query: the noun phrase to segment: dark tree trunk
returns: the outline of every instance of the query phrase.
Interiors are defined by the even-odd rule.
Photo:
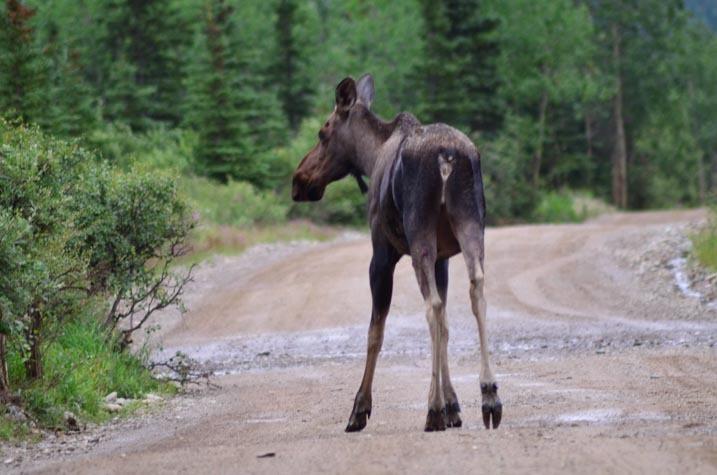
[[[616,92],[613,101],[615,128],[615,141],[612,162],[612,191],[613,201],[615,205],[621,208],[627,208],[627,152],[624,123],[623,114],[623,89],[621,73],[621,50],[620,45],[621,39],[619,30],[617,25],[613,23],[612,28],[613,50],[613,64],[615,69],[616,79]]]
[[[33,308],[30,314],[30,326],[27,333],[27,337],[30,348],[30,353],[28,358],[25,363],[26,372],[28,379],[38,379],[42,377],[42,365],[40,348],[41,344],[41,323],[42,319],[39,309]]]
[[[6,337],[4,334],[0,334],[0,401],[3,401],[3,396],[7,394],[10,389],[9,385],[9,381],[7,369],[6,352]]]
[[[705,167],[703,153],[698,158],[698,171],[697,169],[698,177],[697,176],[698,182],[699,201],[701,205],[705,204],[707,200],[707,184],[706,171]]]
[[[592,117],[590,112],[585,112],[585,134],[587,149],[586,153],[588,158],[593,158],[593,138]]]
[[[546,119],[548,103],[548,96],[547,91],[544,91],[542,95],[539,107],[539,121],[538,125],[539,129],[539,134],[537,148],[533,157],[532,172],[532,183],[534,187],[538,187],[540,176],[540,172],[544,151],[545,130],[546,124]]]

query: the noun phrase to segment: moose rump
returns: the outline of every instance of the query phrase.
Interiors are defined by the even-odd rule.
[[[442,124],[421,127],[402,142],[391,170],[384,178],[386,183],[382,184],[380,216],[399,218],[391,220],[399,226],[384,223],[386,232],[394,235],[392,240],[406,254],[410,254],[411,244],[420,241],[424,244],[435,239],[436,257],[442,259],[452,257],[462,251],[457,237],[458,231],[469,222],[475,223],[475,238],[480,240],[479,248],[483,248],[483,235],[485,215],[485,203],[479,154],[470,141],[457,130]],[[389,187],[390,183],[390,196],[386,193]]]

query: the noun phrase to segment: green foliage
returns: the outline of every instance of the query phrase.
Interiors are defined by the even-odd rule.
[[[500,89],[511,109],[520,111],[523,106],[537,105],[542,94],[546,92],[551,102],[571,102],[578,105],[583,101],[596,99],[599,91],[590,73],[594,51],[594,29],[587,9],[569,0],[514,0],[510,2],[497,2],[496,6],[501,23],[500,34],[501,53],[500,64],[501,76],[507,79]]]
[[[74,225],[77,229],[68,244],[82,255],[87,256],[94,278],[108,279],[107,288],[126,288],[132,285],[138,285],[146,279],[151,280],[152,270],[144,268],[150,259],[160,258],[161,246],[182,241],[190,227],[186,217],[188,211],[184,203],[177,198],[175,181],[167,176],[140,172],[124,173],[113,172],[105,167],[97,167],[86,176],[84,186],[78,191],[71,206],[76,216]],[[108,275],[97,275],[101,271],[106,271]]]
[[[89,312],[55,330],[59,336],[46,346],[44,359],[45,369],[43,379],[27,382],[24,378],[21,354],[13,351],[7,356],[11,382],[24,401],[25,408],[45,427],[63,427],[63,413],[70,410],[82,421],[100,421],[108,418],[108,413],[102,408],[103,398],[111,392],[117,391],[119,397],[138,398],[149,392],[168,391],[166,387],[153,378],[144,365],[143,357],[123,352],[117,352],[112,342],[108,342],[105,331],[96,320],[93,314]]]
[[[477,143],[481,156],[487,208],[487,218],[490,224],[498,224],[518,220],[529,220],[537,203],[538,192],[528,181],[527,165],[530,160],[529,148],[530,144],[526,138],[530,136],[526,131],[531,129],[532,125],[529,121],[509,114],[506,118],[506,131],[493,140]]]
[[[31,228],[26,220],[13,215],[9,210],[0,209],[0,267],[3,271],[0,275],[0,333],[7,335],[19,332],[17,319],[13,318],[30,305],[31,296],[29,283],[33,282],[32,265],[27,259],[24,252],[31,237]]]
[[[128,126],[121,123],[113,123],[94,130],[85,137],[84,141],[87,146],[98,151],[101,157],[106,160],[112,165],[126,171],[139,169],[148,172],[152,171],[170,173],[179,175],[188,173],[193,169],[194,159],[194,151],[197,145],[197,137],[195,133],[179,129],[153,128],[143,133],[133,132]]]
[[[77,137],[96,126],[98,119],[95,109],[96,105],[91,88],[83,76],[83,69],[78,45],[70,43],[61,43],[58,29],[55,23],[51,21],[48,27],[48,45],[45,49],[44,55],[48,71],[47,109],[41,122],[47,129],[58,135],[66,137]]]
[[[161,0],[150,2],[115,0],[6,0],[0,10],[0,114],[35,123],[54,135],[79,137],[124,169],[162,170],[169,168],[181,175],[202,175],[218,181],[247,181],[258,189],[285,194],[288,178],[305,150],[294,147],[302,140],[301,120],[312,117],[324,119],[332,104],[335,85],[345,76],[372,73],[377,85],[376,112],[389,119],[401,110],[414,111],[423,122],[442,120],[474,136],[486,159],[486,179],[497,189],[489,191],[488,212],[499,220],[530,219],[539,193],[564,188],[588,189],[599,196],[608,196],[614,187],[612,159],[626,157],[628,205],[635,208],[701,204],[717,185],[717,103],[717,38],[708,25],[716,9],[703,0],[674,1],[564,0],[376,0],[299,1]],[[333,213],[318,205],[318,219],[354,220],[346,214],[364,214],[351,196]],[[338,184],[341,197],[354,187]],[[618,109],[624,125],[624,141],[618,125]]]
[[[267,153],[272,145],[280,141],[284,124],[278,112],[278,101],[276,95],[266,87],[264,76],[256,66],[259,58],[244,43],[240,32],[242,25],[234,22],[233,9],[222,0],[213,0],[206,3],[203,13],[205,23],[194,44],[194,60],[189,66],[187,72],[188,99],[186,106],[185,125],[198,131],[199,139],[197,150],[197,169],[201,174],[223,181],[231,178],[248,181],[259,187],[265,186],[273,171],[271,156]]]
[[[574,144],[574,118],[587,112],[589,105],[606,97],[606,84],[596,77],[594,60],[595,50],[593,26],[587,9],[569,0],[515,0],[509,4],[502,2],[496,2],[497,14],[501,20],[500,36],[501,54],[499,61],[500,76],[505,80],[500,92],[512,116],[524,118],[523,137],[528,146],[526,150],[531,156],[530,164],[532,185],[537,186],[545,175],[555,178],[554,168],[574,168],[570,147],[576,157],[583,153],[583,143]],[[566,181],[554,180],[553,185],[562,186]]]
[[[423,61],[419,64],[417,73],[421,94],[420,113],[425,120],[449,123],[465,130],[495,131],[499,128],[502,112],[502,106],[498,97],[499,79],[496,69],[499,47],[495,33],[499,23],[495,18],[487,15],[485,5],[479,0],[455,0],[435,1],[425,0],[421,2],[424,23],[425,46]]]
[[[188,34],[186,26],[181,22],[176,2],[169,0],[155,0],[151,2],[128,2],[124,0],[108,0],[100,3],[97,17],[102,28],[96,47],[102,50],[97,54],[102,60],[100,67],[101,82],[97,84],[105,100],[103,112],[108,121],[125,121],[136,130],[145,130],[154,120],[177,126],[180,118],[177,106],[182,98],[181,70],[182,56]]]
[[[366,197],[362,195],[356,183],[350,178],[329,185],[321,202],[317,203],[294,203],[291,212],[291,216],[309,218],[320,223],[332,223],[356,226],[364,225],[367,219],[366,202]]]
[[[663,103],[665,110],[655,110],[638,137],[636,147],[641,159],[635,166],[635,172],[632,176],[641,185],[633,195],[633,200],[638,200],[637,204],[645,206],[648,202],[653,207],[668,207],[675,204],[696,205],[700,202],[698,168],[702,159],[702,153],[690,128],[689,119],[685,109],[686,98],[674,91],[671,101]]]
[[[181,180],[181,187],[183,192],[187,197],[201,222],[244,227],[255,224],[271,224],[285,221],[288,211],[287,199],[280,199],[273,191],[259,191],[249,183],[229,181],[225,184],[218,184],[207,179],[198,177],[186,177]]]
[[[44,423],[56,421],[64,407],[75,407],[92,415],[97,414],[97,403],[110,381],[123,391],[138,393],[151,378],[135,357],[120,354],[132,336],[155,311],[175,304],[189,275],[169,272],[170,263],[182,253],[185,238],[191,228],[186,203],[179,198],[174,180],[164,175],[133,170],[126,172],[111,169],[77,144],[47,137],[36,128],[17,127],[0,120],[0,260],[4,272],[0,276],[0,332],[8,340],[9,355],[0,354],[0,364],[10,357],[11,388],[21,390],[26,403]],[[87,370],[102,373],[91,378],[88,373],[70,371],[72,365],[89,364],[95,353],[110,365]],[[134,317],[117,332],[118,323],[130,316]],[[8,381],[0,381],[3,390],[7,390]],[[115,354],[114,358],[104,358],[107,353]]]
[[[317,84],[314,111],[326,111],[333,107],[334,90],[339,81],[350,74],[355,78],[368,72],[372,74],[378,87],[374,110],[387,117],[391,117],[401,110],[414,110],[419,105],[414,76],[416,65],[421,61],[423,42],[421,38],[422,24],[421,13],[414,1],[376,0],[369,2],[358,0],[342,0],[338,2],[311,2],[306,9],[306,27],[314,41],[308,45],[313,67],[310,75]]]
[[[3,310],[3,320],[18,332],[29,325],[29,307],[40,310],[50,318],[62,319],[64,310],[74,305],[77,295],[71,290],[82,277],[83,257],[66,250],[67,239],[72,231],[70,206],[73,195],[78,189],[90,158],[86,153],[74,144],[46,138],[36,129],[15,128],[0,120],[0,209],[2,213],[0,220],[8,233],[7,241],[3,240],[5,265],[12,272],[3,288],[13,287],[4,297],[14,303]]]
[[[43,109],[46,103],[46,88],[43,64],[39,49],[35,42],[35,30],[32,20],[36,12],[19,0],[7,0],[0,8],[0,114],[6,115],[28,121],[41,121]]]
[[[713,209],[711,218],[706,228],[692,237],[693,249],[693,254],[699,263],[709,269],[717,272],[717,210]]]
[[[582,220],[582,216],[579,215],[574,208],[573,198],[568,194],[555,192],[550,192],[542,195],[538,204],[534,212],[534,220],[539,222],[554,223],[578,222]]]
[[[308,32],[302,25],[306,20],[307,13],[305,8],[294,0],[278,0],[276,8],[276,20],[275,24],[277,43],[276,61],[272,68],[271,81],[278,86],[278,96],[288,122],[292,129],[296,130],[303,118],[309,116],[313,89],[313,79],[310,75],[309,43]]]

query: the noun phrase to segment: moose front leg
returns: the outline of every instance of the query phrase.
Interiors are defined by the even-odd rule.
[[[385,322],[389,309],[392,295],[393,277],[395,266],[400,257],[388,244],[378,244],[374,241],[374,254],[371,261],[369,273],[372,296],[372,314],[368,334],[367,353],[365,369],[360,387],[355,397],[353,409],[345,432],[354,432],[362,430],[366,425],[372,409],[372,384],[376,364],[383,340]]]

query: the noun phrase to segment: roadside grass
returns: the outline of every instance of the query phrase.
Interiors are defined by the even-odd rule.
[[[107,340],[106,333],[98,323],[98,315],[89,310],[82,317],[70,322],[64,322],[61,329],[44,347],[44,372],[41,379],[29,383],[23,378],[24,371],[21,349],[11,349],[8,356],[8,366],[11,382],[22,399],[24,410],[33,417],[42,428],[63,428],[65,410],[72,412],[80,422],[103,422],[111,416],[103,407],[104,397],[115,390],[120,398],[137,399],[150,392],[167,394],[176,390],[173,385],[156,380],[145,366],[146,353],[133,354],[128,352],[119,352],[112,346],[116,343]],[[5,440],[26,436],[27,429],[3,417],[0,421],[0,438]],[[130,412],[135,406],[124,412]]]
[[[341,227],[317,224],[307,219],[290,219],[290,203],[271,191],[259,191],[249,183],[239,182],[218,183],[205,178],[193,176],[178,177],[180,189],[187,199],[194,211],[193,217],[197,224],[190,237],[188,255],[176,260],[174,265],[189,265],[200,262],[216,254],[225,255],[232,255],[240,253],[256,244],[298,240],[311,240],[324,241],[332,238],[339,234]]]
[[[333,226],[318,225],[307,220],[294,220],[279,224],[257,225],[242,227],[210,223],[198,226],[192,234],[190,244],[190,253],[175,261],[175,265],[189,265],[198,263],[214,255],[236,255],[257,244],[281,242],[300,240],[327,241],[337,236],[343,229]]]
[[[27,424],[18,422],[9,419],[5,408],[2,408],[2,412],[0,414],[0,441],[6,441],[10,442],[17,441],[35,441],[39,439],[38,435],[33,434]]]
[[[614,208],[602,201],[594,197],[591,193],[584,191],[561,190],[547,192],[542,194],[533,214],[533,221],[540,223],[578,223],[597,216],[614,211]]]
[[[696,260],[702,265],[712,271],[717,271],[717,209],[713,209],[712,216],[707,226],[701,231],[691,237],[693,248],[693,254]]]

